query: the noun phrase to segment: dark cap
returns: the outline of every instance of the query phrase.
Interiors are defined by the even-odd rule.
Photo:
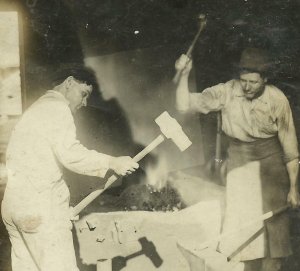
[[[247,48],[242,52],[239,64],[239,68],[242,70],[247,70],[259,72],[265,72],[269,70],[271,66],[271,61],[267,51],[257,48]]]

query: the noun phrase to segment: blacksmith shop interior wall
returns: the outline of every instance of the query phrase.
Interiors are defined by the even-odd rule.
[[[86,65],[95,71],[102,95],[105,101],[113,98],[117,99],[127,116],[131,127],[134,141],[146,146],[150,142],[160,133],[159,127],[153,120],[164,111],[167,111],[180,122],[184,130],[188,135],[193,143],[192,147],[188,150],[182,153],[172,143],[159,147],[157,151],[160,156],[165,156],[170,171],[187,168],[203,164],[204,160],[199,115],[182,115],[176,112],[174,99],[175,87],[171,81],[174,70],[173,65],[169,60],[166,60],[166,56],[170,50],[165,47],[158,47],[154,48],[141,49],[116,53],[108,55],[101,55],[86,56],[85,61]],[[194,75],[190,83],[193,91],[197,91]]]

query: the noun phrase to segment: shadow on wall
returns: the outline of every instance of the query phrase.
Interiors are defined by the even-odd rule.
[[[182,115],[175,111],[175,87],[171,80],[174,74],[174,65],[175,59],[171,56],[169,56],[171,49],[163,47],[155,47],[157,48],[144,49],[122,52],[110,55],[98,56],[89,56],[85,58],[86,65],[94,70],[104,99],[109,101],[112,99],[116,99],[124,111],[128,118],[134,141],[146,146],[160,133],[159,126],[153,121],[164,111],[168,111],[172,117],[175,117],[191,140],[194,144],[186,151],[182,154],[173,143],[167,142],[159,146],[154,152],[158,157],[162,156],[166,156],[169,171],[174,171],[198,165],[204,163],[200,123],[198,114]],[[190,83],[193,90],[195,90],[195,80],[193,76]]]

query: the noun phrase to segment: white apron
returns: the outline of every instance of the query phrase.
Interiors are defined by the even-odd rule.
[[[287,196],[289,185],[289,180],[285,166],[282,161],[281,151],[280,146],[276,138],[262,139],[256,142],[246,143],[238,141],[231,141],[229,150],[226,198],[226,209],[222,232],[225,233],[231,231],[237,230],[236,234],[229,236],[225,239],[221,240],[219,247],[220,251],[226,255],[229,256],[236,252],[239,248],[243,249],[237,254],[234,259],[243,261],[266,257],[277,258],[289,256],[292,253],[290,244],[289,231],[289,221],[287,212],[278,215],[264,222],[259,222],[240,231],[241,226],[245,225],[261,216],[261,215],[270,211],[274,211],[286,204]],[[244,248],[241,246],[247,244]]]

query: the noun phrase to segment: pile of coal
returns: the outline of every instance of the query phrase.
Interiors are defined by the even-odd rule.
[[[139,210],[144,211],[162,211],[166,212],[170,211],[177,211],[186,207],[182,201],[177,191],[168,184],[166,186],[159,190],[152,186],[148,184],[141,184],[137,185],[132,185],[126,188],[120,195],[116,203],[120,210],[131,211],[135,211]]]

